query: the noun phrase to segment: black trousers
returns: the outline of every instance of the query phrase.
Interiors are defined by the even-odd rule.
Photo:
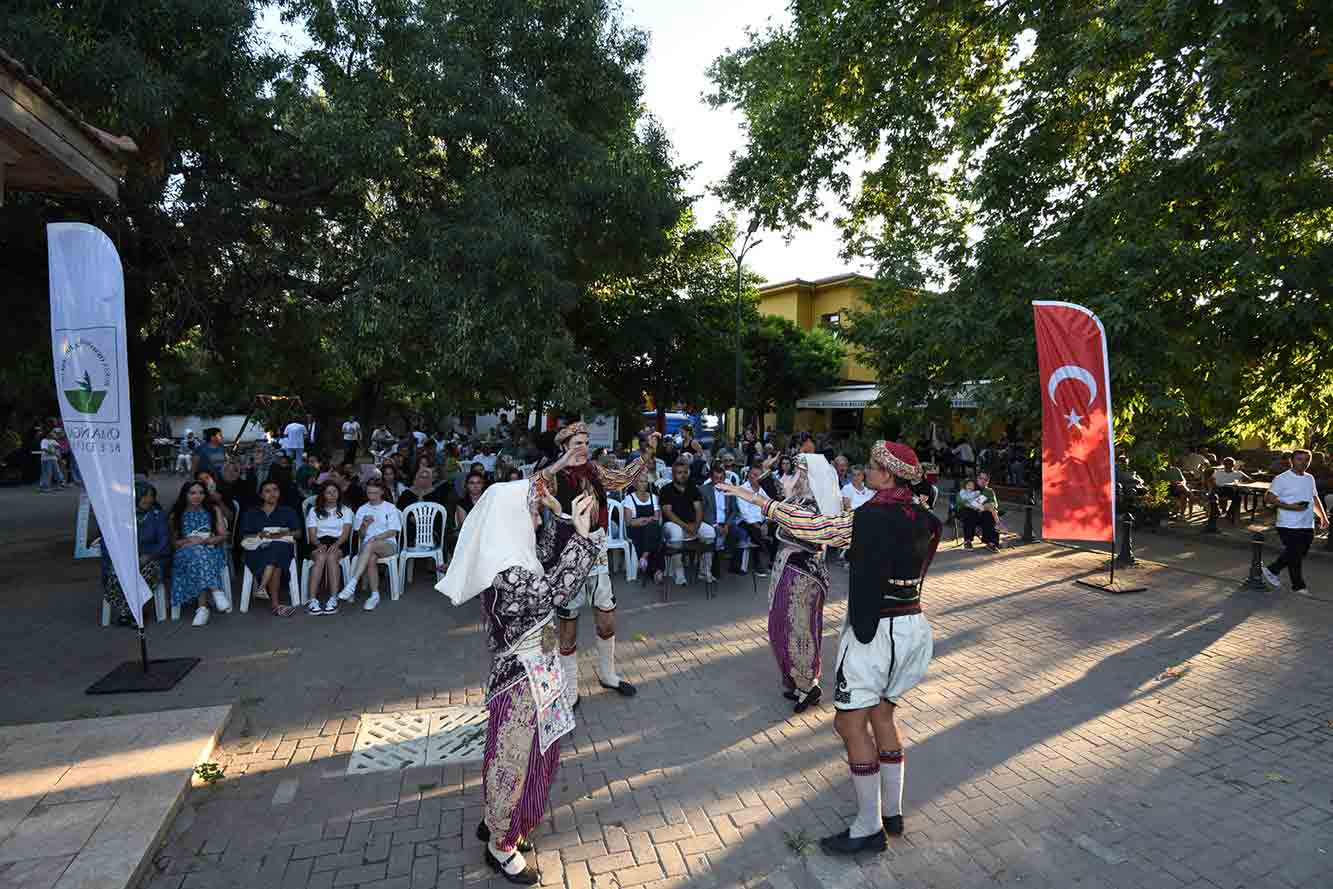
[[[765,551],[768,555],[768,565],[772,565],[775,559],[777,546],[777,541],[766,533],[766,527],[764,523],[742,523],[737,526],[738,531],[747,535],[752,543],[760,549],[756,553],[755,565],[756,569],[762,564],[758,554]],[[740,564],[739,550],[733,553],[733,564],[738,572]]]
[[[982,543],[999,545],[999,537],[994,514],[988,511],[980,511],[966,508],[959,510],[959,516],[962,522],[965,542],[970,543],[979,527]]]
[[[355,463],[358,451],[358,443],[355,441],[344,440],[344,446],[343,462],[348,462]]]
[[[1292,529],[1280,527],[1276,529],[1284,548],[1278,558],[1267,567],[1275,574],[1280,574],[1284,567],[1288,570],[1292,590],[1302,590],[1306,586],[1302,571],[1303,560],[1313,542],[1314,534],[1313,528],[1305,529]]]

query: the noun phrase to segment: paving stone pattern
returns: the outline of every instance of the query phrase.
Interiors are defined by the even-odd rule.
[[[765,639],[765,600],[745,579],[725,578],[719,597],[706,602],[701,588],[674,593],[669,605],[619,577],[621,669],[641,690],[631,701],[595,688],[592,622],[582,625],[584,700],[577,729],[564,745],[549,816],[535,836],[546,885],[577,887],[761,886],[775,889],[853,887],[1327,887],[1333,884],[1333,635],[1329,603],[1284,593],[1238,591],[1234,580],[1157,566],[1134,571],[1150,592],[1115,598],[1072,585],[1073,578],[1101,570],[1092,554],[1040,544],[999,554],[947,549],[938,559],[923,599],[937,636],[932,673],[900,712],[908,746],[908,832],[880,856],[832,861],[807,844],[844,827],[855,806],[828,705],[794,717],[783,699]],[[452,609],[419,578],[401,601],[367,612],[280,621],[261,613],[220,617],[202,631],[174,623],[150,631],[155,657],[197,653],[206,659],[178,690],[146,700],[94,701],[77,694],[97,671],[132,653],[132,634],[95,628],[87,580],[68,579],[43,610],[28,608],[26,633],[62,631],[70,644],[45,653],[50,669],[30,669],[27,694],[0,690],[5,719],[69,718],[75,708],[156,708],[233,701],[239,708],[216,755],[227,776],[214,787],[194,789],[156,860],[145,889],[504,886],[485,866],[473,832],[482,814],[479,764],[346,775],[361,714],[480,703],[486,662],[474,608]],[[826,611],[825,668],[831,676],[834,640],[845,611],[846,571],[834,567],[834,592]]]

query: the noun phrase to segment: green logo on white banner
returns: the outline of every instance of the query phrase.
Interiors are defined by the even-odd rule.
[[[117,421],[119,417],[100,417],[103,407],[115,384],[114,366],[111,359],[115,352],[114,328],[86,328],[79,331],[68,331],[60,350],[61,358],[58,374],[60,389],[67,403],[74,411],[87,417],[92,421]]]

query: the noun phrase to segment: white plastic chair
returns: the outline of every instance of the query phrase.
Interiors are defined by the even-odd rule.
[[[444,506],[433,502],[422,501],[409,505],[401,516],[405,537],[409,516],[414,522],[414,539],[401,548],[399,554],[399,575],[405,579],[404,586],[411,583],[413,572],[412,560],[431,559],[437,570],[444,563],[443,538],[447,520],[447,512]],[[434,537],[435,522],[438,517],[441,523],[441,540],[437,544]]]
[[[391,600],[396,601],[401,597],[403,586],[399,555],[382,557],[377,560],[377,564],[387,568],[389,573],[389,591]],[[356,545],[352,548],[354,552],[359,553],[359,548],[361,535],[359,529],[353,529],[352,538]],[[401,554],[403,539],[403,533],[400,529],[398,533],[398,549]]]
[[[157,622],[164,622],[167,618],[167,600],[165,584],[160,582],[153,590],[153,600]],[[109,603],[103,598],[101,609],[101,626],[110,626],[111,620],[111,608]]]
[[[608,499],[608,537],[607,545],[609,563],[611,552],[619,552],[624,562],[624,571],[627,581],[634,581],[637,577],[638,563],[626,531],[623,503]]]
[[[289,588],[289,596],[293,607],[299,608],[303,604],[302,591],[296,558],[294,554],[288,568]],[[247,614],[252,592],[255,585],[255,579],[249,568],[245,565],[243,574],[239,612]]]

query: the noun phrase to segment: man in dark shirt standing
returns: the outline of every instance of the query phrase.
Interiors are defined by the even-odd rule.
[[[220,427],[210,427],[204,430],[204,442],[195,448],[192,472],[192,477],[201,471],[209,472],[215,479],[220,478],[225,461],[225,449],[222,443],[223,436]]]
[[[705,550],[700,556],[700,573],[706,582],[713,582],[712,569],[712,552],[716,537],[714,528],[703,521],[703,502],[700,490],[690,479],[690,467],[686,462],[680,461],[672,466],[672,484],[665,486],[659,494],[664,523],[663,536],[668,546],[677,547],[685,540],[697,540],[705,545]],[[682,557],[678,555],[672,558],[673,579],[678,586],[686,583]]]

